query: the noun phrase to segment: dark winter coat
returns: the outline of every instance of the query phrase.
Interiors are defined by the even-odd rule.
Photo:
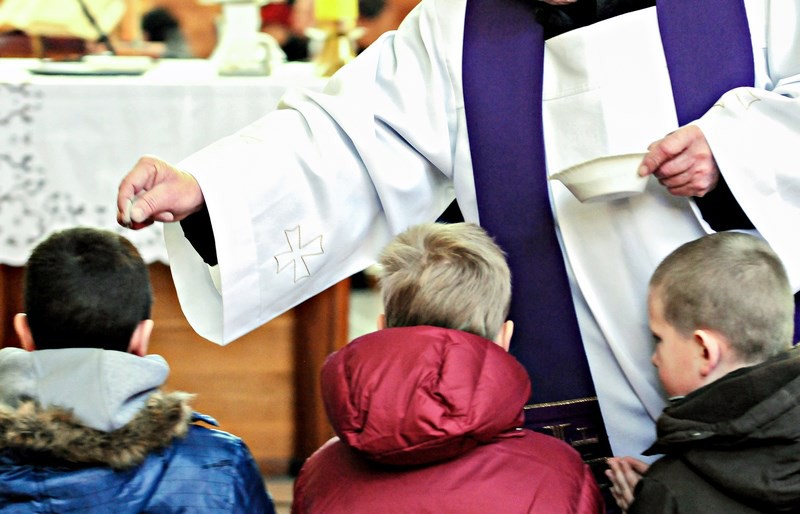
[[[653,464],[638,485],[630,514],[648,514],[669,513],[694,514],[723,513],[727,514],[800,512],[800,356],[796,349],[762,364],[735,371],[677,401],[665,410],[657,424],[658,438],[650,453],[666,455]]]

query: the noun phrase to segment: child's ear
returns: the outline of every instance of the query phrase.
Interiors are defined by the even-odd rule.
[[[725,347],[720,334],[714,331],[699,329],[692,334],[695,342],[699,347],[701,361],[699,371],[702,377],[706,378],[714,372],[720,364],[724,356]]]
[[[504,350],[509,351],[510,345],[510,341],[513,334],[514,326],[513,321],[508,320],[503,323],[494,341],[497,344],[503,348]]]
[[[27,315],[24,313],[17,313],[13,319],[13,325],[16,333],[20,341],[22,348],[27,351],[33,351],[36,349],[31,331],[27,319]]]
[[[128,349],[128,353],[143,357],[147,354],[151,335],[154,324],[153,320],[149,319],[141,321],[137,326],[132,335],[131,338]]]
[[[382,330],[387,327],[386,326],[386,320],[385,315],[386,314],[382,313],[378,315],[377,320],[377,326],[378,330]]]

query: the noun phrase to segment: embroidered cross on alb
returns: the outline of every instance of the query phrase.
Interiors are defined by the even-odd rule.
[[[747,110],[755,103],[762,100],[750,90],[743,91],[745,92],[735,91],[732,96],[737,99],[742,106]],[[725,102],[721,100],[714,104],[714,107],[726,108]]]
[[[308,278],[311,274],[306,261],[307,257],[319,255],[324,253],[322,246],[322,234],[304,244],[302,242],[300,225],[292,229],[284,230],[285,235],[289,246],[289,251],[278,254],[274,256],[277,263],[277,274],[289,266],[293,266],[294,276],[294,282],[301,278]],[[300,266],[297,265],[299,260]]]

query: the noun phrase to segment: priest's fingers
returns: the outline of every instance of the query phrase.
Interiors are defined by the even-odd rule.
[[[146,156],[141,158],[120,184],[117,199],[117,220],[122,225],[137,229],[147,226],[155,221],[168,222],[180,220],[203,207],[204,199],[198,183],[190,174],[181,171],[162,160],[151,156]]]
[[[688,149],[694,142],[700,138],[704,141],[706,140],[698,126],[691,125],[682,127],[649,145],[647,154],[644,157],[639,169],[639,174],[643,176],[656,173],[667,163]]]
[[[719,170],[714,160],[694,159],[690,158],[684,159],[675,158],[675,161],[682,160],[679,166],[661,166],[664,170],[654,174],[662,185],[668,189],[670,193],[676,196],[687,196],[702,197],[717,186],[720,175]],[[667,164],[673,165],[673,161]]]
[[[148,188],[152,188],[155,181],[154,177],[156,176],[154,163],[158,159],[148,156],[141,158],[122,180],[118,188],[117,205],[117,222],[123,226],[136,229],[142,228],[152,223],[152,219],[148,222],[133,223],[130,218],[130,212],[138,194],[142,193]]]
[[[653,174],[670,193],[677,196],[703,196],[715,188],[718,182],[720,173],[713,155],[706,139],[699,127],[693,125],[689,125],[675,131],[664,138],[651,144],[639,170],[641,175]]]

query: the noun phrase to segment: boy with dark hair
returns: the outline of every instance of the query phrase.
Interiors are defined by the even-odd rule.
[[[665,455],[650,466],[630,457],[610,459],[608,475],[614,484],[612,491],[619,505],[630,513],[771,513],[800,511],[800,402],[800,354],[792,348],[794,301],[786,272],[780,259],[764,241],[746,233],[719,232],[682,245],[661,262],[650,280],[648,303],[650,326],[657,345],[652,360],[671,402],[657,422],[657,441],[645,454]]]
[[[388,245],[380,259],[380,279],[385,315],[378,319],[381,330],[358,338],[327,358],[320,375],[325,408],[338,437],[331,440],[306,461],[296,481],[292,510],[297,513],[452,512],[496,512],[599,513],[603,505],[595,479],[576,451],[558,439],[523,428],[523,408],[532,388],[524,368],[507,351],[514,324],[506,320],[511,296],[510,273],[503,252],[480,226],[463,223],[447,225],[430,223],[409,228]]]
[[[162,357],[146,354],[153,325],[150,314],[152,300],[148,269],[133,245],[120,235],[91,228],[75,228],[53,234],[34,249],[25,271],[25,313],[16,314],[13,323],[23,348],[0,349],[0,512],[54,512],[77,511],[91,513],[190,512],[273,513],[274,509],[255,462],[243,441],[228,433],[199,426],[194,421],[216,424],[213,419],[193,412],[188,404],[191,394],[161,391],[170,369]]]

